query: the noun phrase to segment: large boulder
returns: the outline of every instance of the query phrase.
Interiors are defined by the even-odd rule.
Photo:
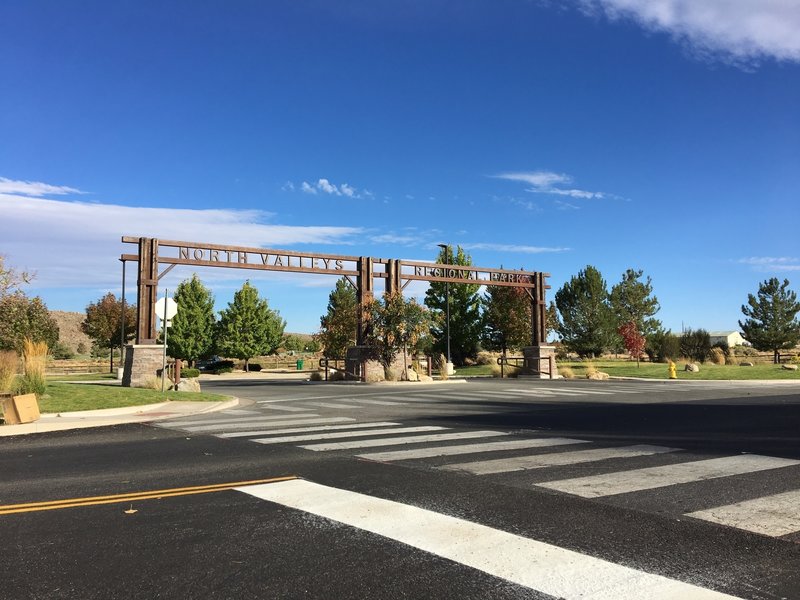
[[[796,364],[782,364],[782,369],[787,370],[797,371],[798,369],[798,365]]]
[[[199,393],[201,390],[199,381],[195,378],[191,378],[187,379],[181,379],[177,386],[177,391],[182,392],[190,392]]]
[[[687,372],[696,372],[694,373],[700,372],[700,366],[694,363],[688,363],[687,365],[686,363],[684,370]]]
[[[741,362],[739,366],[744,367],[753,367],[754,365],[754,363],[753,362],[745,361],[743,362]]]

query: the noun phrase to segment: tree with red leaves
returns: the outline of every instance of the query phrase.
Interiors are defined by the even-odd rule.
[[[639,367],[640,355],[644,351],[646,343],[646,338],[639,333],[635,322],[630,321],[621,325],[618,330],[619,335],[622,337],[624,345],[629,354],[637,359],[637,367]]]

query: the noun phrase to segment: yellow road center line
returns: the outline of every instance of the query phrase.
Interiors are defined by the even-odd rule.
[[[238,487],[253,485],[275,483],[297,479],[297,476],[285,476],[275,478],[234,482],[157,490],[103,496],[99,496],[7,505],[0,505],[0,515],[49,510],[74,507],[129,502],[177,496],[198,494],[229,490]]]

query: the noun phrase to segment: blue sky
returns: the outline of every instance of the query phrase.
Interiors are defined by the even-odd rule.
[[[553,292],[588,263],[599,268],[611,287],[630,266],[650,275],[663,310],[658,315],[668,328],[736,329],[746,297],[768,276],[788,277],[797,291],[800,268],[797,213],[800,167],[800,3],[788,0],[577,0],[570,2],[511,0],[410,1],[60,2],[6,0],[0,12],[0,250],[12,265],[38,273],[28,292],[41,295],[51,309],[80,311],[107,291],[120,292],[121,235],[432,261],[440,242],[463,245],[478,266],[548,271]],[[213,289],[221,309],[248,275],[297,333],[317,330],[334,278],[206,269],[197,272]],[[179,266],[162,281],[170,289],[193,272]],[[424,295],[423,285],[408,287],[412,295]]]

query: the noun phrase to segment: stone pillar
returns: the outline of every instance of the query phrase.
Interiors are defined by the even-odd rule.
[[[162,368],[164,345],[146,344],[142,345],[136,344],[126,346],[125,362],[122,383],[123,387],[143,387],[148,378],[157,376],[157,372]]]
[[[523,347],[524,366],[521,370],[521,376],[544,379],[551,379],[557,377],[557,371],[555,361],[555,347],[546,345],[535,345]]]

